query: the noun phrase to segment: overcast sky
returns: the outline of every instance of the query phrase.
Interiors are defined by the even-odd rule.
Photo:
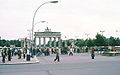
[[[115,37],[119,37],[120,33],[120,0],[59,0],[59,3],[55,4],[50,4],[52,3],[46,4],[39,9],[36,15],[35,22],[36,23],[44,20],[45,21],[49,22],[47,23],[39,23],[35,25],[35,31],[44,31],[45,27],[48,26],[52,31],[61,32],[62,36],[63,40],[66,35],[68,39],[71,38],[86,38],[86,33],[89,34],[89,37],[94,38],[98,31],[99,34],[101,29],[106,31],[102,34],[107,37],[113,36]],[[33,15],[38,6],[45,2],[49,1],[47,0],[0,0],[0,36],[5,39],[16,39],[21,38],[28,37],[28,32],[27,30],[32,28],[32,21]],[[117,30],[118,32],[115,31]]]

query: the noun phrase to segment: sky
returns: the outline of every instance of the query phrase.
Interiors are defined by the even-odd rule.
[[[35,22],[34,31],[44,31],[44,30],[47,26],[54,32],[61,32],[62,36],[62,40],[63,38],[64,40],[66,35],[67,39],[74,39],[78,38],[83,39],[87,39],[87,35],[84,34],[89,34],[89,36],[88,37],[93,38],[95,38],[95,35],[98,33],[102,34],[101,33],[100,31],[105,31],[103,34],[104,36],[108,38],[111,36],[116,37],[120,37],[120,0],[58,0],[59,2],[55,4],[49,3],[42,6],[38,11],[35,18]],[[49,1],[51,0],[0,0],[0,37],[1,35],[2,39],[13,40],[21,38],[29,37],[29,33],[28,30],[32,29],[32,21],[33,15],[38,6],[39,6],[45,2]],[[45,23],[41,23],[40,21],[46,21]]]

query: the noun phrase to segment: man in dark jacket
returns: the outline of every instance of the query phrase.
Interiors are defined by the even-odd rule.
[[[10,48],[6,49],[8,50],[7,54],[8,52],[8,61],[11,61],[11,52]]]
[[[59,48],[57,48],[56,51],[56,59],[55,57],[54,61],[58,60],[58,62],[60,62],[59,55]]]
[[[5,50],[3,48],[1,53],[2,55],[2,62],[5,63],[5,58],[6,54],[5,56]]]
[[[91,56],[93,60],[95,56],[94,52],[94,48],[92,48]]]

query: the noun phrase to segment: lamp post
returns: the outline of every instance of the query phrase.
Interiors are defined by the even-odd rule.
[[[37,25],[39,23],[49,23],[46,21],[40,21],[38,22],[37,22],[33,25]],[[39,30],[39,29],[38,28],[38,30]]]
[[[28,29],[27,31],[29,32],[30,43],[29,46],[30,44],[30,48],[31,50],[31,45],[32,47],[31,42],[31,35],[32,29]],[[39,23],[45,23],[46,21],[40,21],[34,24],[35,25]],[[48,23],[49,22],[47,22],[47,23]]]
[[[33,38],[34,26],[34,20],[37,12],[39,8],[46,4],[51,3],[58,3],[58,1],[50,1],[46,2],[40,5],[36,10],[33,16],[32,25],[32,43],[31,41],[32,45],[31,43],[32,53],[32,58],[33,56],[33,42],[34,44]]]
[[[34,25],[38,24],[39,23],[43,23],[47,22],[48,23],[47,21],[38,21],[40,22],[36,22]]]
[[[27,31],[29,32],[29,36],[30,42],[29,40],[30,46],[30,50],[31,48],[31,31],[33,30],[29,29]]]

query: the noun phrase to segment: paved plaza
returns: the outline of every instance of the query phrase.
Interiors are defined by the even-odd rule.
[[[61,55],[60,56],[60,62],[55,62],[53,61],[55,57],[55,55],[54,54],[50,56],[41,56],[36,58],[38,59],[40,63],[34,64],[29,64],[13,65],[0,65],[0,75],[120,75],[120,56],[112,57],[97,55],[97,53],[94,60],[91,59],[90,54],[86,53],[81,53],[77,54],[77,53],[73,55],[75,56]]]
[[[17,54],[16,56],[12,56],[11,62],[10,60],[9,62],[7,57],[4,64],[3,62],[2,64],[2,57],[0,57],[0,61],[1,59],[0,64],[1,65],[14,65],[27,64],[32,64],[39,63],[39,61],[35,55],[35,57],[30,59],[30,61],[25,61],[27,60],[23,58],[19,59],[18,58]]]

